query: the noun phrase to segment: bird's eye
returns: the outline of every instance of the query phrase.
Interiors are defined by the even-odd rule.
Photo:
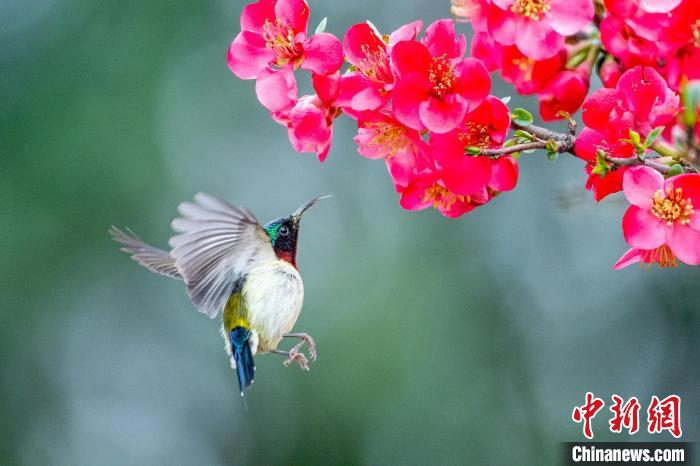
[[[282,236],[286,236],[289,234],[289,230],[288,227],[284,226],[281,226],[279,229],[279,234]]]

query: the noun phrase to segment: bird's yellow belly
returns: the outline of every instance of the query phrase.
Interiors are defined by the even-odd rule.
[[[296,269],[285,261],[275,260],[255,267],[248,272],[242,291],[242,297],[247,313],[247,320],[251,329],[257,333],[258,339],[257,352],[268,352],[276,349],[284,335],[291,331],[301,311],[304,293],[302,280]]]

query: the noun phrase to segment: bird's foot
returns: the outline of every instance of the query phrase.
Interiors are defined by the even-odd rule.
[[[299,343],[292,347],[291,352],[299,352],[306,342],[308,346],[308,355],[312,362],[316,362],[317,354],[316,343],[312,337],[306,333],[291,333],[284,336],[286,337],[297,338],[301,340]]]
[[[308,360],[306,356],[302,353],[298,351],[297,347],[293,347],[288,353],[282,353],[287,355],[288,357],[283,363],[284,367],[289,367],[290,364],[295,361],[298,362],[301,368],[306,371],[309,371]]]

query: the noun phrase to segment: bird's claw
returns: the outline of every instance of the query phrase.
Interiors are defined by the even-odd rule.
[[[317,353],[316,344],[314,340],[310,335],[306,334],[299,334],[300,342],[291,348],[290,352],[300,352],[301,348],[303,347],[304,343],[308,343],[308,355],[312,362],[315,362],[317,358]]]
[[[290,364],[295,361],[298,362],[301,368],[306,371],[309,371],[308,360],[306,356],[303,353],[299,352],[296,346],[290,350],[288,354],[288,359],[282,362],[285,367],[289,367]]]

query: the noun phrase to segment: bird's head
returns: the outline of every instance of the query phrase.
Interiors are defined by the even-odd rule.
[[[296,268],[296,254],[299,228],[302,215],[312,206],[317,202],[331,196],[322,196],[307,201],[289,216],[275,219],[264,225],[264,228],[271,239],[272,245],[277,257],[290,263]]]

